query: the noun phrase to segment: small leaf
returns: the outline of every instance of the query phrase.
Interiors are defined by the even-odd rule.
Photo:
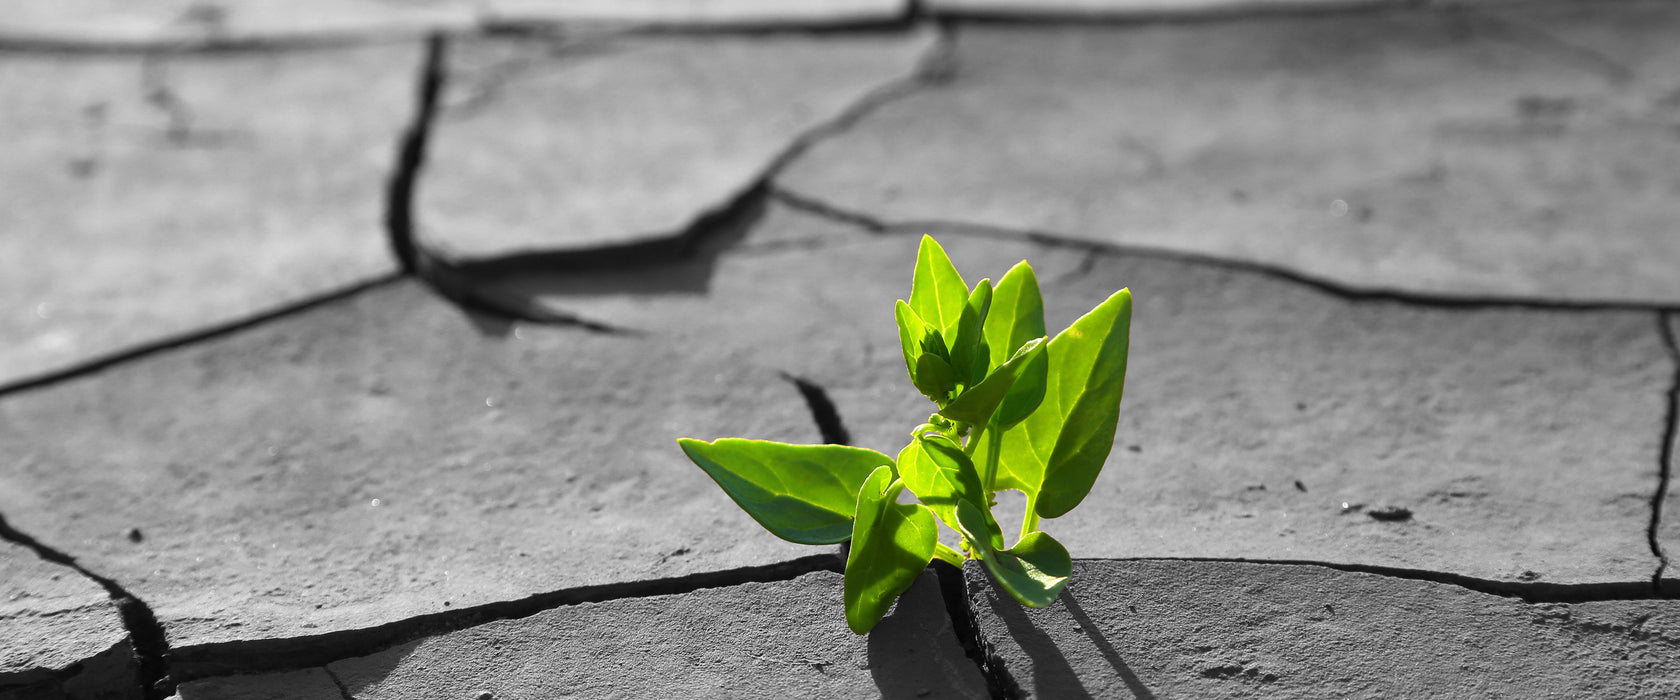
[[[1034,338],[1046,337],[1042,298],[1036,277],[1031,267],[1025,260],[1010,269],[995,285],[991,308],[985,319],[984,330],[989,349],[991,367],[997,367],[1016,355],[1020,347]]]
[[[921,348],[922,339],[926,336],[928,330],[925,324],[906,301],[898,300],[895,308],[895,312],[903,354],[912,383],[920,389],[921,384],[917,378],[917,363],[922,353]]]
[[[932,559],[937,541],[937,525],[931,511],[921,504],[897,504],[896,499],[905,486],[894,478],[890,468],[880,467],[871,473],[858,492],[851,547],[846,564],[843,593],[848,627],[857,634],[865,634],[877,624],[891,605],[911,584]]]
[[[987,424],[1000,406],[1010,395],[1018,393],[1011,390],[1019,380],[1025,378],[1028,382],[1010,404],[1008,414],[1011,419],[1003,428],[1010,427],[1031,412],[1042,398],[1045,386],[1044,374],[1048,364],[1044,361],[1044,338],[1039,338],[1026,344],[1015,356],[993,371],[978,384],[966,390],[942,409],[939,413],[948,419],[974,424]]]
[[[1065,547],[1044,532],[1036,531],[1026,535],[1012,549],[996,552],[982,560],[993,576],[1011,596],[1023,604],[1037,608],[1045,607],[1054,601],[1066,584],[1072,572],[1071,559]]]
[[[956,337],[962,314],[967,305],[969,289],[941,246],[931,236],[924,236],[921,242],[914,271],[912,292],[909,304],[925,323],[948,339]]]
[[[935,402],[938,406],[943,406],[949,401],[949,397],[956,384],[956,375],[947,360],[940,354],[925,351],[918,357],[916,368],[913,374],[913,383],[922,394]],[[929,335],[929,339],[937,343],[937,336]]]
[[[1045,462],[1044,476],[1036,504],[1036,513],[1045,518],[1056,518],[1076,507],[1090,490],[1112,448],[1123,391],[1128,352],[1132,298],[1128,289],[1121,289],[1050,342],[1049,383],[1045,403],[1052,392],[1058,396],[1058,412],[1063,416],[1051,454]]]
[[[978,507],[987,502],[978,473],[970,460],[954,442],[942,435],[929,435],[912,440],[898,455],[900,473],[907,487],[942,520],[955,529],[961,529],[956,514],[957,501],[964,500]]]
[[[966,499],[960,499],[955,503],[956,527],[978,554],[978,558],[986,558],[990,553],[1002,548],[1004,544],[1001,528],[997,523],[990,510]]]
[[[710,443],[685,437],[677,441],[687,456],[710,476],[746,512],[774,535],[799,544],[834,544],[851,537],[858,490],[876,468],[892,468],[892,458],[871,450],[840,445],[800,445],[726,437]]]
[[[988,312],[992,297],[992,288],[989,280],[983,278],[969,295],[958,325],[957,331],[951,343],[952,366],[959,382],[966,388],[976,386],[986,377],[989,367],[989,351],[983,331],[983,324]]]
[[[1022,346],[1022,351],[1031,353],[1018,372],[1018,377],[1011,385],[993,417],[994,429],[1008,431],[1033,413],[1041,404],[1047,389],[1048,362],[1048,344],[1034,345],[1047,339],[1040,338]]]

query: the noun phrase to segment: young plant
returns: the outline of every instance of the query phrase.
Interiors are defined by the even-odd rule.
[[[1131,294],[1122,288],[1052,339],[1047,339],[1037,278],[1025,260],[1011,268],[995,286],[985,278],[969,289],[937,241],[922,238],[909,301],[897,301],[896,314],[903,353],[912,384],[938,407],[895,458],[871,450],[841,445],[799,445],[735,438],[678,441],[683,451],[753,518],[776,536],[801,544],[832,544],[852,540],[843,579],[847,624],[856,634],[868,633],[934,557],[959,567],[968,559],[977,559],[1015,600],[1039,608],[1053,602],[1072,573],[1068,550],[1038,527],[1042,518],[1056,518],[1075,508],[1089,492],[1111,449],[1122,395],[1129,342]],[[1026,495],[1026,514],[1018,540],[1009,547],[992,511],[997,491],[1015,488]],[[960,551],[937,541],[939,522],[961,535]],[[899,503],[903,491],[911,492],[919,503]]]

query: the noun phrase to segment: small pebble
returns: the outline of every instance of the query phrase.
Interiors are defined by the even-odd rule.
[[[137,528],[130,528],[125,535],[130,542],[138,543],[143,541],[144,537],[141,531]]]

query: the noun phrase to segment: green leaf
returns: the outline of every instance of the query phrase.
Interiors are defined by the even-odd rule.
[[[1015,488],[1027,494],[1041,518],[1059,517],[1075,507],[1090,490],[1111,448],[1122,394],[1129,339],[1131,294],[1123,288],[1047,343],[1047,384],[1039,408],[1002,436],[995,489]],[[989,456],[990,443],[983,443],[973,458],[982,464]]]
[[[943,337],[949,339],[957,336],[961,319],[969,297],[969,289],[941,246],[931,236],[924,236],[921,242],[914,271],[912,292],[909,304],[926,324],[941,333]]]
[[[857,634],[865,634],[879,622],[893,602],[908,588],[931,561],[937,542],[937,527],[932,512],[920,504],[897,504],[896,499],[904,487],[903,482],[894,479],[889,467],[879,467],[871,473],[858,492],[856,516],[853,523],[852,542],[845,569],[843,593],[848,627]]]
[[[933,346],[939,343],[937,335],[929,334],[924,345],[924,350],[917,360],[916,368],[913,374],[913,383],[921,393],[942,407],[949,401],[949,396],[955,388],[957,379],[955,373],[947,359],[940,354],[931,351]]]
[[[989,350],[983,330],[983,324],[986,318],[992,298],[992,287],[989,280],[982,279],[968,296],[966,304],[959,321],[957,332],[950,343],[952,364],[958,380],[965,388],[977,385],[986,377],[989,367]]]
[[[1049,382],[1044,403],[1048,404],[1050,394],[1055,393],[1062,424],[1045,465],[1043,481],[1036,503],[1036,513],[1045,518],[1056,518],[1075,508],[1090,490],[1112,448],[1123,391],[1128,353],[1132,298],[1128,289],[1121,289],[1050,342]]]
[[[914,439],[898,455],[900,474],[908,488],[942,520],[955,529],[961,530],[956,513],[957,501],[966,501],[979,509],[988,503],[977,470],[966,454],[949,437],[933,434]],[[992,520],[990,530],[998,535],[996,546],[1002,546],[1001,529]]]
[[[893,459],[876,451],[840,445],[799,445],[727,437],[710,443],[690,438],[677,440],[685,454],[714,480],[746,512],[774,535],[799,544],[834,544],[850,538],[859,489],[876,468],[893,469]]]
[[[1030,265],[1024,260],[1011,268],[995,285],[991,308],[985,319],[984,331],[989,348],[991,367],[998,367],[1017,354],[1022,346],[1033,339],[1046,336],[1042,299],[1036,277]]]
[[[1052,603],[1065,586],[1072,572],[1071,559],[1065,547],[1044,532],[1036,531],[1026,535],[1011,549],[992,553],[982,560],[996,581],[1018,601],[1031,607],[1042,608]]]
[[[1001,424],[1006,430],[1031,412],[1042,398],[1045,388],[1045,338],[1040,338],[1029,342],[1012,358],[993,371],[978,384],[968,389],[940,410],[940,414],[949,419],[979,425],[988,423],[1001,404],[1011,397],[1007,413],[1010,420],[1006,423],[1001,420],[1005,415],[999,414]],[[1012,391],[1019,380],[1028,379],[1020,392]]]
[[[908,372],[913,384],[920,390],[921,384],[917,378],[917,364],[921,355],[922,339],[928,334],[926,325],[909,305],[904,300],[898,300],[895,307],[895,313],[902,349]]]
[[[1041,342],[1047,339],[1039,338],[1022,347],[1022,352],[1031,353],[1019,370],[1017,378],[1009,388],[993,417],[993,429],[1008,431],[1029,416],[1040,406],[1047,389],[1049,358],[1047,343]]]

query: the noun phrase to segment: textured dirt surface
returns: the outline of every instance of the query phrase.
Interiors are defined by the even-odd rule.
[[[1662,572],[1660,583],[1667,595],[1680,594],[1680,572],[1675,571],[1672,564],[1680,554],[1680,496],[1669,482],[1664,498],[1655,505],[1661,509],[1658,527],[1654,533],[1657,545],[1670,563]],[[1667,474],[1671,476],[1680,469],[1680,369],[1677,368],[1669,395],[1669,413],[1671,421],[1667,435]],[[1668,332],[1666,339],[1676,364],[1680,364],[1680,313],[1668,312],[1663,320]]]
[[[283,2],[261,0],[12,0],[0,22],[0,40],[24,44],[68,45],[92,48],[171,48],[208,44],[263,42],[331,43],[340,41],[415,34],[434,29],[459,29],[472,26],[477,18],[471,2],[450,0],[287,0]]]
[[[1075,561],[1073,580],[1057,602],[1042,610],[1022,608],[993,587],[976,566],[967,570],[972,603],[982,633],[1008,667],[1024,698],[1237,697],[1298,698],[1347,697],[1668,697],[1680,692],[1680,602],[1665,599],[1535,605],[1436,583],[1337,571],[1315,566],[1216,562],[1106,561]]]
[[[926,573],[868,638],[847,631],[840,614],[841,582],[839,574],[818,571],[789,581],[706,589],[679,595],[629,599],[557,608],[526,618],[495,622],[402,645],[371,655],[331,663],[326,669],[354,699],[493,697],[502,700],[566,697],[837,697],[985,698],[986,690],[977,667],[963,655],[934,577]],[[281,685],[278,675],[224,679],[183,686],[182,700],[198,697],[246,700],[277,696],[264,694]],[[312,669],[310,681],[326,690]]]
[[[1134,289],[1133,347],[1115,449],[1084,506],[1043,526],[1074,551],[1091,556],[1181,556],[1316,560],[1434,570],[1491,580],[1599,583],[1648,581],[1656,567],[1646,535],[1674,364],[1649,313],[1423,308],[1388,302],[1353,302],[1265,274],[1135,255],[1091,253],[1018,241],[952,234],[942,240],[960,270],[995,278],[1021,258],[1033,261],[1043,287],[1049,327],[1058,331],[1120,287]],[[733,250],[712,261],[703,293],[649,294],[645,290],[550,293],[545,302],[597,320],[687,338],[720,338],[778,369],[808,377],[826,387],[855,443],[895,455],[933,407],[909,386],[890,316],[892,300],[906,296],[917,235],[874,235],[774,207]],[[1383,508],[1408,508],[1407,520],[1378,520]]]
[[[769,25],[806,26],[892,20],[906,11],[906,0],[485,0],[486,15],[501,22],[571,22],[604,21],[646,23],[660,25]]]
[[[675,437],[749,435],[794,442],[819,441],[808,410],[794,386],[771,373],[735,362],[742,350],[729,346],[695,347],[567,329],[520,326],[486,330],[415,284],[404,282],[242,334],[0,402],[0,510],[19,528],[71,549],[87,566],[119,581],[152,605],[176,651],[218,642],[284,639],[366,628],[418,615],[560,589],[775,562],[818,552],[767,536],[675,448]]]
[[[324,668],[311,668],[281,673],[235,675],[197,680],[182,684],[171,700],[345,700],[345,696],[335,678]]]
[[[822,143],[780,180],[799,192],[892,221],[957,220],[1274,265],[1352,287],[1533,298],[1680,301],[1680,246],[1674,245],[1673,196],[1680,184],[1674,75],[1680,68],[1680,6],[1661,2],[1618,5],[1615,13],[1587,5],[1528,5],[1499,11],[1366,13],[1205,23],[1098,26],[964,26],[957,31],[955,82],[892,104],[846,136]]]
[[[143,343],[221,323],[390,273],[394,268],[381,227],[382,201],[398,133],[410,118],[419,54],[414,45],[399,45],[303,53],[162,56],[9,54],[0,63],[0,89],[13,96],[0,107],[0,126],[10,145],[0,163],[0,294],[0,385]]]
[[[447,252],[474,257],[624,244],[676,235],[706,211],[722,207],[753,186],[800,135],[838,117],[871,92],[909,78],[935,37],[924,32],[862,35],[747,37],[585,38],[569,41],[480,41],[457,46],[449,63],[450,76],[419,201],[423,237]]]
[[[0,387],[0,699],[688,697],[1680,697],[1675,436],[1680,415],[1680,289],[1674,196],[1680,192],[1680,5],[1638,0],[1356,7],[1333,0],[1052,1],[722,0],[405,0],[24,2],[0,16],[0,126],[13,136],[0,169]],[[1082,507],[1043,524],[1079,558],[1072,586],[1049,609],[1023,610],[978,575],[935,566],[870,636],[852,635],[841,612],[843,548],[793,546],[763,531],[674,446],[676,436],[848,442],[895,454],[933,407],[908,386],[892,315],[923,232],[939,236],[971,283],[1032,259],[1054,332],[1121,286],[1135,293],[1129,380],[1113,454]],[[414,237],[425,247],[401,279],[391,253]],[[1000,520],[1012,536],[1023,498],[1005,492]],[[440,53],[429,63],[413,35],[435,29]]]
[[[68,686],[92,693],[134,688],[133,653],[116,607],[103,589],[71,568],[43,561],[28,549],[7,542],[0,547],[0,642],[0,698],[29,697],[35,692],[47,696]]]
[[[1060,20],[1130,18],[1178,18],[1208,14],[1249,13],[1262,13],[1274,11],[1332,11],[1341,9],[1388,6],[1399,7],[1405,4],[1396,0],[926,0],[927,6],[935,12],[965,17],[1033,19],[1049,16]]]

